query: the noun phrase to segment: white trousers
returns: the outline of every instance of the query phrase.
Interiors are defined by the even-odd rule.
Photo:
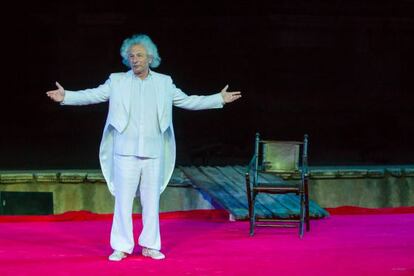
[[[110,242],[112,249],[131,254],[134,247],[133,224],[132,218],[133,202],[139,186],[139,192],[142,209],[142,217],[143,227],[138,242],[140,246],[160,250],[161,248],[161,242],[159,224],[159,209],[160,187],[162,182],[160,160],[159,158],[142,158],[134,156],[126,156],[114,154],[114,164],[113,179],[115,187],[115,201],[114,214],[111,232]]]

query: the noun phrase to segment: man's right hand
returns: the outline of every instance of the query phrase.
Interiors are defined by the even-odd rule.
[[[46,92],[47,96],[53,100],[53,101],[58,102],[62,102],[64,99],[65,95],[65,91],[63,87],[57,82],[56,81],[56,86],[59,88],[55,90],[53,90]]]

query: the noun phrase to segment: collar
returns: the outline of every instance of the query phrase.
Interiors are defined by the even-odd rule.
[[[153,75],[153,71],[150,69],[149,69],[147,77],[143,80],[142,81],[151,79]],[[132,69],[127,72],[127,73],[130,77],[135,78],[139,78],[133,73]]]

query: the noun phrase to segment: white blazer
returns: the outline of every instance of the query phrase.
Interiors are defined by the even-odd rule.
[[[128,123],[130,108],[130,102],[132,87],[132,81],[135,77],[132,71],[124,73],[113,73],[105,83],[96,88],[76,91],[71,91],[65,90],[65,98],[61,105],[86,105],[109,101],[109,109],[100,146],[100,150],[99,155],[102,172],[111,194],[115,195],[115,186],[112,180],[113,160],[114,130],[120,132],[124,131]],[[172,119],[172,105],[182,108],[192,110],[197,110],[219,108],[223,108],[223,100],[220,93],[207,96],[188,96],[174,85],[170,76],[151,71],[150,73],[154,79],[157,104],[158,123],[163,136],[163,156],[164,160],[162,169],[164,182],[161,188],[161,193],[165,189],[170,179],[174,169],[176,156],[176,149]]]

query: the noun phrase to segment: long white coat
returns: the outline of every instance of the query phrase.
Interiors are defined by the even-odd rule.
[[[61,105],[86,105],[109,101],[109,110],[102,137],[99,155],[102,172],[111,193],[114,196],[116,187],[112,180],[114,131],[123,132],[128,124],[130,108],[130,101],[132,89],[132,81],[135,77],[132,71],[124,73],[113,73],[105,83],[96,88],[77,91],[69,91],[65,90],[65,98]],[[176,149],[172,119],[172,106],[193,110],[197,110],[217,108],[223,107],[223,101],[222,97],[219,93],[207,96],[189,96],[184,93],[174,85],[170,76],[150,71],[154,79],[159,127],[163,136],[163,156],[164,160],[162,169],[164,182],[161,186],[161,192],[165,189],[170,179],[174,169],[176,154]]]

